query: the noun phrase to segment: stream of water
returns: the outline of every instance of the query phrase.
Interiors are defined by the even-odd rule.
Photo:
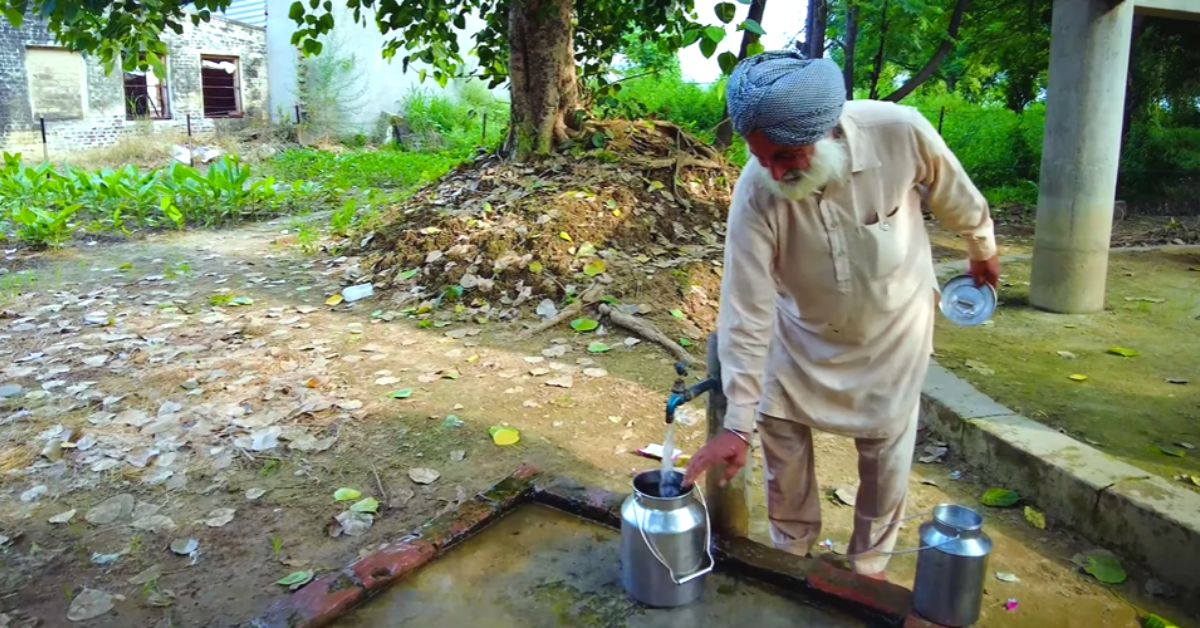
[[[659,497],[674,497],[679,495],[680,486],[672,481],[674,465],[673,463],[674,453],[674,423],[667,423],[663,446],[660,472],[659,493]]]

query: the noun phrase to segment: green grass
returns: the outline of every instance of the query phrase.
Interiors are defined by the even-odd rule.
[[[461,163],[463,157],[442,152],[432,153],[412,152],[388,148],[348,152],[340,155],[314,149],[297,148],[284,151],[274,157],[267,168],[282,180],[294,180],[311,181],[326,187],[344,189],[381,189],[399,192],[409,192],[426,183],[441,177]]]
[[[1099,443],[1099,448],[1164,477],[1200,471],[1200,448],[1181,458],[1165,455],[1159,447],[1181,441],[1200,446],[1200,340],[1196,335],[1200,306],[1200,293],[1195,290],[1200,273],[1188,268],[1200,268],[1200,254],[1154,252],[1113,255],[1110,262],[1107,311],[1088,315],[1059,315],[1028,308],[1028,265],[1013,263],[1002,270],[1011,286],[1000,291],[1002,303],[991,326],[959,329],[939,318],[935,343],[939,362],[1002,404],[1030,418],[1063,430],[1075,437]],[[1115,346],[1136,350],[1136,357],[1121,357],[1106,352]],[[994,374],[967,367],[967,360],[980,362]],[[1167,383],[1168,378],[1191,379],[1187,385]],[[1068,378],[1073,374],[1087,375],[1087,381],[1077,382]],[[1077,355],[1073,360],[1059,356],[1059,350]]]
[[[703,85],[685,82],[675,72],[663,71],[658,74],[628,80],[622,83],[614,103],[601,112],[613,117],[633,118],[652,117],[667,120],[677,124],[705,141],[711,142],[724,113],[724,81],[711,85]]]

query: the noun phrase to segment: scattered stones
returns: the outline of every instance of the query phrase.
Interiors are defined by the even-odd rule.
[[[20,385],[15,383],[7,383],[3,384],[0,384],[0,399],[11,398],[21,394],[24,388]]]
[[[134,509],[135,499],[132,494],[124,493],[110,497],[88,511],[85,515],[85,520],[94,525],[108,525],[131,516]]]

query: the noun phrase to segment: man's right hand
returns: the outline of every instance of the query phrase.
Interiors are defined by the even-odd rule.
[[[722,462],[726,465],[723,479],[719,482],[722,486],[731,479],[745,466],[749,447],[746,441],[734,434],[726,430],[710,440],[691,458],[685,472],[683,486],[691,486],[699,476],[703,474],[708,468],[717,463]]]

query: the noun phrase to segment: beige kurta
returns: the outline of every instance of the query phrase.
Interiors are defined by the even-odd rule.
[[[729,218],[717,337],[723,385],[728,401],[725,427],[751,432],[757,413],[799,421],[816,428],[859,438],[893,438],[905,427],[917,402],[932,349],[933,318],[938,288],[917,185],[927,188],[926,203],[943,225],[965,237],[970,259],[985,260],[997,252],[987,203],[935,130],[917,110],[889,102],[847,101],[839,128],[850,150],[851,175],[814,196],[796,203],[776,196],[753,174],[762,167],[751,157],[735,187]]]

